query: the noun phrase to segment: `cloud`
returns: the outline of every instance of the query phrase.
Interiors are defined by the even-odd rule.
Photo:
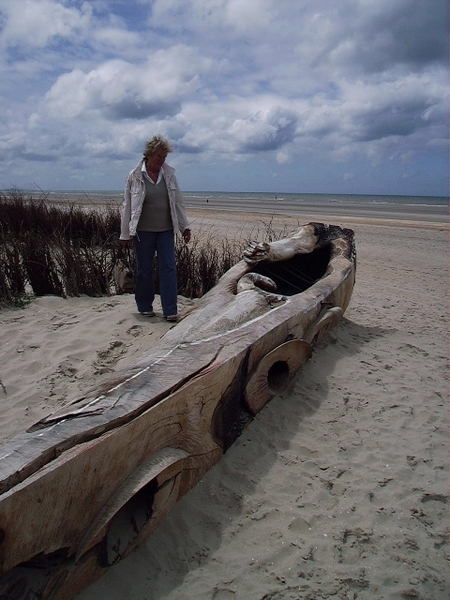
[[[421,117],[426,107],[420,100],[410,99],[405,103],[395,103],[377,107],[373,110],[364,113],[355,120],[355,125],[360,125],[357,137],[358,140],[365,141],[377,140],[392,136],[410,136],[419,128],[424,127],[425,123]]]
[[[272,3],[268,0],[229,0],[225,4],[226,23],[238,30],[245,31],[247,34],[252,31],[256,33],[263,28],[270,26],[271,18],[273,16]]]
[[[239,35],[243,34],[247,36],[258,35],[261,29],[269,26],[273,12],[274,0],[155,0],[153,3],[151,23],[156,24],[163,22],[165,27],[172,31],[186,30],[198,30],[207,35],[206,28],[225,31],[230,35],[230,30],[235,30]]]
[[[77,69],[60,77],[45,96],[44,111],[55,118],[64,119],[73,119],[91,112],[99,112],[106,118],[111,120],[132,119],[146,119],[150,117],[165,117],[173,115],[179,111],[183,97],[198,90],[201,86],[199,72],[208,69],[209,61],[201,58],[190,47],[176,46],[167,50],[161,50],[149,55],[142,63],[132,64],[118,59],[105,62],[97,68],[87,73]]]
[[[446,28],[441,25],[448,20],[446,1],[442,0],[432,3],[419,1],[412,4],[409,0],[384,0],[370,3],[372,8],[358,19],[359,27],[355,36],[354,55],[365,68],[370,71],[376,71],[385,70],[395,65],[400,64],[410,67],[422,67],[437,62],[444,65],[447,45]]]
[[[237,141],[239,146],[238,150],[246,152],[277,150],[285,144],[292,141],[295,134],[297,119],[296,115],[291,111],[278,107],[274,107],[265,113],[259,112],[244,119],[238,119],[234,121],[230,129],[231,136]]]
[[[140,43],[140,39],[138,33],[132,32],[120,27],[104,27],[96,30],[93,33],[94,39],[108,48],[117,48],[120,50],[126,47],[135,46]]]
[[[92,6],[87,2],[82,2],[80,9],[67,6],[55,0],[22,0],[18,2],[14,0],[0,0],[0,12],[3,21],[2,34],[2,44],[9,46],[21,46],[44,47],[55,38],[71,38],[75,35],[86,30],[90,23],[92,15]]]
[[[109,162],[114,161],[116,173],[124,172],[141,153],[144,140],[155,132],[171,138],[177,151],[170,158],[180,165],[197,165],[202,175],[216,164],[246,165],[265,174],[267,162],[285,169],[308,163],[322,173],[338,173],[336,181],[349,181],[343,174],[351,172],[354,184],[364,177],[358,170],[375,166],[398,164],[399,173],[426,171],[409,166],[426,159],[442,165],[448,150],[446,0],[316,0],[304,3],[275,0],[174,0],[134,1],[0,0],[0,64],[2,115],[0,119],[0,181],[30,172],[41,162],[32,179],[43,176],[50,156],[61,175],[80,177],[84,168],[88,182],[104,177],[108,187]]]
[[[445,0],[432,0],[432,5],[428,2],[404,0],[356,0],[352,2],[337,3],[329,18],[335,18],[335,27],[328,48],[332,62],[344,68],[350,76],[350,68],[355,69],[355,74],[368,73],[378,73],[399,67],[406,69],[422,68],[433,63],[445,64],[447,43],[446,27],[441,26],[447,22],[447,9]]]
[[[437,85],[433,76],[420,74],[399,77],[394,81],[369,82],[364,83],[360,82],[343,86],[343,109],[345,107],[347,131],[348,135],[355,140],[363,141],[378,140],[392,136],[411,136],[415,133],[425,128],[435,127],[445,133],[446,111],[445,100],[445,90],[442,85]]]

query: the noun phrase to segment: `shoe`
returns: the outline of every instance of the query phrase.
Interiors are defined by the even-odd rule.
[[[143,311],[140,313],[142,316],[149,317],[154,317],[156,314],[153,310],[151,311]]]
[[[165,319],[170,322],[177,322],[179,319],[179,317],[176,313],[175,315],[171,315],[165,316]]]

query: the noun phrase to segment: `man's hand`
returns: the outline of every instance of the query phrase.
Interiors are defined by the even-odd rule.
[[[185,229],[183,233],[183,238],[185,242],[185,243],[189,243],[189,242],[191,238],[191,230],[189,229]]]
[[[132,247],[133,243],[133,239],[125,240],[120,239],[119,242],[121,246],[125,248],[128,247]]]

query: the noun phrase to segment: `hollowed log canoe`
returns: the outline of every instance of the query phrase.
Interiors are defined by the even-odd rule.
[[[338,323],[348,305],[355,282],[356,256],[353,230],[311,222],[287,238],[270,243],[253,243],[245,250],[243,260],[233,266],[177,325],[168,331],[152,349],[91,394],[47,418],[0,446],[0,595],[27,598],[30,593],[43,600],[69,600],[104,573],[106,568],[123,558],[151,533],[179,498],[194,486],[230,447],[253,417],[277,394],[283,391],[329,329]]]

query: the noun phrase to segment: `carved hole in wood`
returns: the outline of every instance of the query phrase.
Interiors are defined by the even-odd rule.
[[[104,568],[108,567],[117,562],[122,558],[135,539],[142,531],[152,516],[153,510],[153,501],[157,486],[156,480],[152,480],[135,494],[116,514],[111,521],[109,525],[107,534],[103,539],[99,547],[98,558],[99,565]]]
[[[111,564],[111,556],[116,555],[112,562],[116,562],[122,557],[133,547],[132,541],[139,536],[150,521],[154,523],[159,519],[163,511],[167,512],[177,499],[177,487],[173,483],[179,481],[178,475],[183,468],[184,461],[189,455],[182,450],[168,447],[157,451],[137,467],[119,487],[97,516],[86,532],[76,552],[77,561],[92,547],[99,544],[99,564],[106,567]],[[132,527],[133,534],[123,532],[128,540],[126,545],[116,543],[112,541],[115,535],[114,530],[128,519],[125,529]],[[165,500],[162,502],[163,510],[160,506],[162,496]]]
[[[291,296],[302,292],[309,288],[319,279],[325,275],[328,267],[331,255],[331,244],[326,245],[315,249],[311,252],[298,254],[288,259],[274,263],[264,261],[259,263],[252,268],[252,272],[260,274],[272,280],[276,285],[277,293],[286,296]]]
[[[270,393],[274,395],[281,392],[284,388],[289,378],[289,367],[287,361],[276,361],[270,368],[267,375],[267,386]]]
[[[288,341],[272,350],[261,359],[258,365],[248,379],[246,384],[244,396],[246,404],[253,415],[257,414],[273,397],[284,389],[288,382],[295,374],[305,361],[311,356],[312,350],[311,344],[304,340],[297,339]]]
[[[211,434],[215,442],[222,448],[224,452],[232,445],[241,434],[244,428],[251,418],[249,414],[248,408],[243,401],[244,392],[247,379],[249,351],[248,350],[230,384],[221,397],[214,411],[211,422]]]

